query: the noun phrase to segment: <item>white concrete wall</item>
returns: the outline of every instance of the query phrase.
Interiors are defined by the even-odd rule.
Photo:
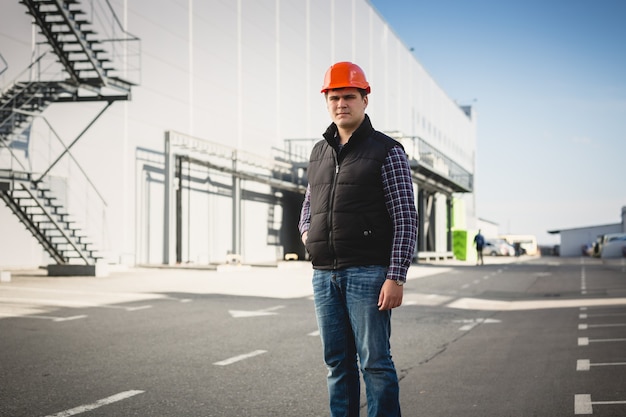
[[[129,31],[142,39],[142,84],[133,89],[132,101],[114,104],[77,144],[73,152],[106,200],[106,221],[101,246],[113,261],[131,264],[138,262],[160,263],[162,259],[163,220],[162,179],[153,172],[149,182],[137,149],[163,152],[164,131],[173,130],[269,156],[271,147],[282,147],[285,138],[319,138],[329,122],[320,90],[325,70],[333,63],[342,60],[356,61],[365,71],[372,87],[368,112],[376,129],[383,131],[399,131],[408,136],[420,136],[468,170],[473,171],[476,137],[475,123],[442,90],[367,0],[232,0],[177,1],[132,0],[112,2]],[[221,261],[230,245],[230,202],[227,197],[207,194],[191,196],[194,224],[183,226],[192,232],[182,240],[193,242],[183,258],[200,263]],[[2,37],[0,51],[11,67],[0,79],[3,88],[28,65],[31,53],[31,20],[18,0],[5,0],[0,15],[0,28],[11,37]],[[244,202],[245,258],[256,261],[274,260],[277,248],[267,246],[263,230],[267,223],[266,208],[260,203]],[[70,142],[101,107],[102,103],[53,104],[44,114],[65,141]],[[14,244],[4,231],[14,228],[17,220],[3,208],[0,212],[1,238],[9,250],[0,252],[0,265],[11,265],[17,254],[31,251],[31,242]],[[35,133],[44,141],[49,140],[49,133],[43,127]],[[28,258],[28,262],[40,263],[41,255]]]

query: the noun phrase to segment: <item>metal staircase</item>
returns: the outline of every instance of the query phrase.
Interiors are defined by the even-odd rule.
[[[21,134],[33,119],[33,114],[41,114],[51,104],[58,101],[63,94],[75,94],[77,89],[63,82],[48,81],[28,82],[21,82],[17,81],[6,90],[0,97],[0,138],[13,138]]]
[[[85,6],[78,0],[20,0],[38,28],[41,39],[38,46],[46,49],[0,94],[0,153],[9,152],[10,167],[0,166],[0,197],[57,264],[73,264],[94,265],[99,258],[98,254],[78,228],[46,182],[48,174],[62,158],[71,158],[70,149],[82,135],[78,137],[68,146],[64,145],[58,158],[39,175],[24,167],[30,163],[21,160],[14,151],[35,118],[41,115],[51,104],[66,102],[104,102],[105,106],[89,124],[83,133],[96,121],[113,102],[130,99],[132,87],[139,83],[131,75],[139,72],[139,65],[131,62],[132,57],[139,63],[139,39],[124,30],[108,0],[90,0]]]
[[[0,197],[55,261],[59,264],[73,264],[78,263],[91,264],[100,258],[97,253],[92,247],[92,243],[88,242],[64,208],[52,194],[50,189],[43,184],[32,181],[30,173],[0,171],[0,178],[5,180],[4,184],[10,184],[7,189],[0,193]]]

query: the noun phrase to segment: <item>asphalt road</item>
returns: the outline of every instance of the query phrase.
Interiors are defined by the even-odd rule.
[[[235,416],[328,416],[325,371],[310,292],[310,266],[302,263],[278,268],[227,268],[217,271],[182,269],[144,269],[116,272],[105,278],[49,278],[36,271],[13,271],[10,282],[0,283],[0,417],[134,416],[182,417]],[[478,267],[457,262],[412,266],[402,308],[394,309],[392,344],[394,360],[400,376],[402,415],[435,417],[626,416],[626,268],[621,262],[611,266],[590,258],[485,258],[487,265]]]

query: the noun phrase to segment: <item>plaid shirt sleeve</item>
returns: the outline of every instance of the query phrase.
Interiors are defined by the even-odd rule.
[[[415,203],[411,173],[407,157],[401,147],[396,146],[390,150],[382,167],[382,179],[386,206],[393,224],[393,238],[390,264],[387,274],[388,279],[405,281],[407,272],[414,255],[417,238],[417,212]]]
[[[298,226],[300,232],[300,236],[309,229],[310,223],[310,185],[308,185],[305,193],[305,197],[302,205],[300,217],[299,221]]]

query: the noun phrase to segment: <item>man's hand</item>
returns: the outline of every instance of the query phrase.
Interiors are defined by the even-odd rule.
[[[394,280],[386,279],[381,289],[378,302],[379,310],[389,310],[398,307],[402,304],[403,294],[403,286],[398,286]]]
[[[308,231],[306,231],[302,234],[301,239],[303,244],[306,244],[306,242],[308,235]]]

